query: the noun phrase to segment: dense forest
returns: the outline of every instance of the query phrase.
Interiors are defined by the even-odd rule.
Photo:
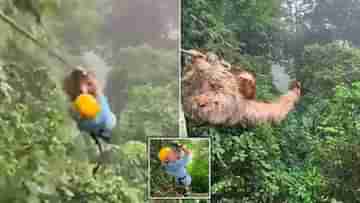
[[[176,136],[178,131],[178,117],[177,24],[177,0],[167,1],[160,5],[141,0],[133,1],[99,0],[73,1],[34,0],[0,0],[0,48],[0,202],[35,203],[54,202],[96,202],[100,203],[109,202],[144,202],[146,183],[146,136]],[[105,145],[105,153],[100,158],[95,145],[88,135],[80,133],[68,113],[69,102],[62,89],[62,79],[70,70],[65,61],[73,66],[82,65],[96,72],[98,78],[105,87],[105,93],[108,97],[118,120],[111,144]],[[92,169],[101,160],[102,166],[94,178],[92,174]],[[19,32],[18,28],[26,32]]]
[[[29,0],[0,0],[0,96],[0,202],[36,203],[51,202],[144,202],[146,194],[146,136],[174,136],[178,135],[177,20],[177,0],[165,1],[159,4],[143,0],[95,0],[79,1]],[[287,202],[291,203],[330,202],[360,202],[359,150],[360,108],[360,42],[358,36],[360,29],[360,2],[356,0],[197,0],[182,2],[182,45],[184,49],[198,48],[210,50],[222,56],[232,64],[240,64],[255,73],[257,78],[257,98],[267,100],[277,97],[287,86],[289,78],[296,79],[302,82],[302,97],[297,108],[278,126],[262,125],[250,129],[203,126],[188,128],[189,136],[210,136],[212,140],[212,185],[213,199],[225,202]],[[107,95],[119,121],[103,157],[98,157],[96,148],[89,136],[79,133],[68,113],[68,101],[62,90],[61,81],[69,69],[50,52],[48,47],[74,65],[82,64],[93,69],[103,81]],[[14,26],[20,27],[45,46],[40,47],[26,35],[15,30]],[[104,165],[94,178],[91,171],[100,158]],[[185,203],[200,202],[195,200],[184,200]],[[4,19],[13,19],[11,25]],[[154,202],[177,202],[172,200]]]
[[[195,0],[182,2],[182,49],[196,49],[212,51],[223,57],[232,64],[238,64],[256,74],[257,86],[257,99],[267,101],[277,97],[287,88],[290,79],[296,79],[302,83],[302,96],[295,110],[289,114],[287,119],[279,125],[259,125],[254,128],[226,128],[207,126],[194,126],[188,123],[188,136],[210,136],[212,140],[212,200],[224,202],[287,202],[291,203],[344,202],[360,202],[359,152],[360,116],[360,64],[359,23],[360,1],[346,0],[342,1],[328,0],[269,0],[265,1],[247,0]]]

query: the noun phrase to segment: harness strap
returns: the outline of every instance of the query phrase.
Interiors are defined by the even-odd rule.
[[[100,157],[102,157],[103,151],[102,146],[96,135],[92,133],[90,133],[91,138],[93,139],[98,147],[99,153],[100,153]],[[96,174],[96,173],[100,167],[101,166],[101,162],[100,160],[94,168],[93,171],[93,176],[97,175]]]
[[[183,185],[184,185],[186,184],[182,181],[186,179],[186,176],[182,176],[184,177],[177,178],[178,182]]]

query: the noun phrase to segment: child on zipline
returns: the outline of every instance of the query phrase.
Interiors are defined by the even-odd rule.
[[[115,115],[111,111],[110,106],[107,99],[103,94],[100,88],[93,72],[85,70],[81,67],[79,67],[74,70],[65,78],[64,83],[64,89],[70,100],[73,104],[71,107],[70,111],[73,118],[75,120],[80,131],[88,132],[94,139],[99,138],[103,139],[104,141],[109,142],[111,138],[111,130],[115,127],[116,123],[116,119]]]
[[[183,193],[184,196],[188,196],[190,192],[191,177],[188,173],[186,169],[187,164],[188,165],[192,158],[192,152],[183,145],[178,145],[177,148],[181,150],[179,151],[169,147],[164,147],[160,150],[159,154],[159,158],[166,173],[176,178],[176,184],[182,186],[184,190]],[[182,157],[181,155],[181,151],[185,153]]]

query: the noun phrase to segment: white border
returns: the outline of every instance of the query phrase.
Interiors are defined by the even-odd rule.
[[[147,176],[148,174],[147,185],[147,196],[149,200],[165,200],[170,199],[175,200],[173,199],[180,200],[190,200],[188,199],[195,200],[210,200],[212,192],[211,191],[211,145],[211,141],[210,137],[195,137],[191,138],[169,137],[147,137],[147,157],[148,161],[147,163],[148,171]],[[151,197],[150,184],[150,144],[151,140],[207,140],[209,145],[209,153],[208,151],[209,157],[208,155],[209,171],[208,177],[209,179],[208,192],[208,196],[206,197]]]
[[[182,39],[182,31],[181,27],[182,19],[182,0],[178,0],[178,45],[177,49],[178,59],[178,83],[178,91],[179,89],[178,96],[178,137],[179,137],[183,136],[179,133],[181,133],[182,111],[182,97],[181,90],[182,92],[181,81],[181,74],[182,70],[181,61],[181,57]]]

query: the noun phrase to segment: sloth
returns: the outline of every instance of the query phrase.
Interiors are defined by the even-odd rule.
[[[251,72],[241,69],[235,67],[230,69],[222,62],[214,62],[214,57],[209,60],[207,55],[195,50],[187,51],[192,57],[191,63],[185,66],[182,81],[182,102],[185,116],[196,123],[205,123],[213,125],[230,126],[241,126],[245,127],[254,126],[260,123],[268,123],[277,124],[286,118],[289,112],[294,109],[296,103],[299,101],[301,93],[301,86],[299,81],[293,81],[288,92],[277,99],[273,101],[260,101],[256,100],[256,78]]]

